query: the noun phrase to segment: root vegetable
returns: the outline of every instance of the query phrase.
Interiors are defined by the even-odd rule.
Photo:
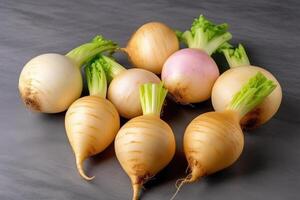
[[[194,119],[187,127],[184,136],[184,150],[186,158],[188,162],[188,166],[191,172],[186,178],[181,181],[177,191],[173,197],[174,198],[181,186],[185,183],[190,183],[196,181],[202,177],[216,172],[228,167],[234,163],[239,157],[242,152],[244,145],[244,136],[239,123],[240,119],[257,105],[260,103],[275,89],[276,85],[259,72],[253,77],[252,77],[232,99],[231,103],[227,107],[227,109],[221,112],[210,112],[202,114]]]
[[[143,111],[143,115],[132,119],[125,124],[119,131],[115,140],[115,147],[116,155],[122,167],[130,178],[133,189],[133,200],[137,200],[139,197],[139,193],[143,184],[167,165],[172,159],[175,153],[175,140],[173,132],[169,125],[167,123],[160,119],[160,113],[167,91],[161,84],[145,84],[141,86],[140,91],[141,102]]]
[[[85,173],[82,166],[85,159],[102,151],[112,143],[120,126],[120,121],[118,113],[116,109],[112,103],[106,99],[105,100],[107,87],[105,73],[97,60],[85,68],[90,96],[83,97],[74,102],[67,111],[65,119],[65,123],[66,133],[75,155],[77,168],[79,173],[84,179],[89,180],[93,179],[95,177],[88,177]]]
[[[126,48],[122,49],[128,54],[130,60],[135,67],[145,69],[157,74],[161,74],[162,67],[167,58],[173,53],[179,49],[179,42],[174,31],[166,25],[162,23],[158,22],[152,22],[145,24],[138,29],[132,36],[128,43]]]
[[[183,33],[177,32],[179,37],[182,42],[186,43],[189,48],[180,50],[171,55],[166,61],[162,70],[162,80],[170,93],[177,102],[183,104],[195,103],[204,101],[210,98],[213,85],[219,75],[219,71],[217,66],[213,59],[210,56],[213,52],[217,50],[222,44],[231,39],[231,34],[227,31],[228,27],[227,24],[216,25],[206,19],[201,15],[199,18],[195,19],[191,27],[191,30],[188,30]]]
[[[237,48],[233,48],[231,45],[227,44],[221,50],[224,54],[231,68],[222,74],[217,80],[212,90],[212,102],[213,106],[216,111],[224,111],[230,102],[232,97],[236,92],[240,90],[241,86],[246,83],[247,80],[258,72],[260,72],[269,79],[273,81],[277,86],[275,90],[269,96],[265,98],[263,102],[250,112],[244,116],[241,122],[242,127],[246,129],[252,129],[257,127],[265,123],[272,118],[279,108],[282,98],[282,90],[280,85],[276,78],[269,72],[263,68],[250,65],[249,60],[244,48],[240,43]]]
[[[101,56],[100,58],[102,66],[106,74],[109,81],[111,81],[108,90],[108,99],[114,104],[118,111],[121,116],[128,119],[142,115],[142,109],[139,96],[139,89],[140,85],[147,83],[160,83],[160,79],[153,73],[149,71],[142,69],[132,68],[134,69],[126,69],[122,66],[110,58],[105,56]]]
[[[98,54],[105,51],[113,51],[117,46],[111,41],[105,39],[101,36],[97,36],[90,42],[82,45],[74,49],[65,55],[62,55],[54,53],[42,54],[30,60],[24,67],[20,75],[19,82],[19,91],[22,99],[26,107],[31,110],[34,111],[46,113],[57,113],[66,110],[74,101],[80,97],[82,89],[82,79],[80,71],[80,67]]]

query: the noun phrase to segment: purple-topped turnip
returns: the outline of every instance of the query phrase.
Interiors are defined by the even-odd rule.
[[[180,50],[171,55],[166,61],[163,67],[161,77],[164,84],[176,102],[183,104],[196,103],[204,101],[210,98],[213,85],[219,75],[219,71],[217,66],[213,59],[210,56],[213,52],[217,50],[222,44],[231,39],[231,35],[227,30],[229,25],[225,24],[216,25],[206,19],[201,15],[200,17],[194,20],[190,30],[185,31],[184,33],[178,32],[178,36],[182,42],[186,43],[189,48]]]

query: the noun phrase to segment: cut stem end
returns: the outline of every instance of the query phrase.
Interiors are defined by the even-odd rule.
[[[140,99],[142,107],[143,113],[143,115],[150,114],[160,116],[160,115],[164,101],[168,91],[167,90],[163,85],[162,83],[157,84],[151,83],[147,83],[140,86]]]
[[[232,100],[226,109],[235,111],[239,113],[241,118],[256,107],[258,105],[276,88],[276,83],[275,85],[273,81],[267,79],[260,71],[256,75],[249,79],[249,80],[246,84],[242,86],[241,90],[234,95]]]

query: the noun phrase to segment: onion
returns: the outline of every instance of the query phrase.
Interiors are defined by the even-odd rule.
[[[216,81],[212,91],[212,102],[213,106],[216,111],[221,111],[225,110],[231,99],[236,92],[239,91],[243,84],[245,84],[250,77],[254,75],[258,72],[260,72],[277,85],[276,89],[260,104],[254,109],[246,115],[245,115],[241,121],[242,128],[250,129],[255,128],[265,123],[272,118],[279,108],[282,98],[282,90],[280,85],[276,78],[272,74],[266,70],[260,67],[250,65],[249,60],[245,51],[245,50],[241,44],[235,49],[230,46],[222,49],[231,68],[222,74]]]
[[[147,83],[160,83],[160,79],[153,73],[149,71],[142,69],[137,69],[135,68],[126,70],[123,66],[106,56],[102,56],[99,59],[109,81],[111,81],[109,86],[108,93],[108,99],[114,104],[118,111],[121,116],[128,119],[142,115],[142,110],[139,95],[139,89],[140,85]]]
[[[187,44],[190,49],[184,49],[174,53],[168,58],[163,67],[162,72],[162,81],[164,82],[165,86],[177,102],[183,104],[195,103],[204,101],[210,98],[213,85],[219,75],[219,71],[217,66],[213,59],[209,56],[219,47],[225,42],[231,39],[231,34],[227,30],[227,24],[216,25],[206,19],[201,15],[199,18],[195,19],[190,30],[186,31],[183,33],[178,32],[180,40]]]
[[[19,82],[19,91],[22,99],[27,108],[33,111],[48,113],[55,113],[65,111],[78,97],[79,99],[82,89],[82,79],[80,71],[80,67],[96,55],[107,50],[113,51],[117,46],[113,42],[105,39],[101,36],[97,36],[90,42],[82,45],[69,52],[66,56],[52,53],[47,54],[43,54],[32,59],[25,65],[20,75]]]
[[[174,31],[166,25],[162,23],[158,22],[151,22],[146,24],[145,24],[138,29],[132,36],[128,43],[126,48],[122,49],[128,54],[130,60],[135,67],[145,69],[157,74],[161,74],[162,67],[167,58],[173,53],[179,49],[179,44],[178,40]]]

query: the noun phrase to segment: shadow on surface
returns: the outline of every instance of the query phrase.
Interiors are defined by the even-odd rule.
[[[221,184],[231,179],[233,179],[244,176],[249,176],[256,173],[267,169],[269,165],[268,160],[268,153],[264,151],[264,145],[261,141],[260,145],[259,143],[260,142],[256,141],[247,145],[246,143],[246,147],[243,152],[241,156],[237,162],[228,168],[216,173],[209,176],[205,179],[209,185],[212,185]]]
[[[114,146],[114,142],[111,143],[113,144],[111,144],[103,151],[99,153],[94,156],[93,156],[88,160],[90,160],[89,163],[90,161],[89,167],[92,168],[97,167],[97,165],[101,165],[101,163],[102,163],[108,160],[108,159],[112,159],[115,155]],[[87,170],[88,170],[90,171],[91,170],[87,168]]]
[[[144,189],[141,195],[141,199],[142,197],[144,192],[150,192],[153,188],[158,187],[165,184],[169,182],[171,182],[175,189],[175,184],[178,179],[184,177],[187,165],[185,157],[183,153],[184,152],[176,151],[175,155],[173,159],[167,167],[166,167],[145,184],[144,185]]]

